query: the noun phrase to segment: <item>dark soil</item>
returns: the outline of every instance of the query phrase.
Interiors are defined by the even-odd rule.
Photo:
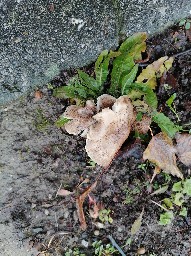
[[[149,196],[151,192],[166,182],[169,176],[161,173],[154,180],[152,184],[149,183],[153,173],[153,166],[148,163],[143,163],[142,154],[146,146],[143,142],[131,145],[127,142],[123,147],[107,172],[102,176],[95,189],[90,194],[102,207],[111,210],[112,224],[102,222],[98,219],[94,220],[89,213],[90,204],[87,199],[84,204],[84,210],[88,227],[86,231],[81,231],[75,204],[75,196],[57,197],[57,191],[62,188],[72,191],[85,179],[89,179],[87,183],[82,184],[80,192],[93,182],[103,169],[91,166],[84,148],[85,142],[81,137],[70,136],[63,130],[55,127],[54,123],[66,107],[67,102],[55,98],[51,95],[51,91],[45,88],[40,99],[32,94],[18,103],[8,106],[1,111],[1,135],[2,139],[1,150],[2,159],[0,164],[1,176],[1,192],[3,196],[0,201],[1,211],[0,223],[2,227],[13,228],[14,238],[19,243],[26,248],[26,253],[20,255],[33,255],[29,248],[34,248],[43,255],[64,255],[70,249],[79,248],[80,252],[86,255],[94,255],[94,249],[91,244],[97,240],[101,240],[103,244],[111,243],[108,237],[110,234],[128,256],[137,255],[137,250],[142,246],[146,250],[145,255],[178,256],[191,256],[191,215],[190,200],[187,205],[188,211],[188,218],[176,216],[171,225],[163,227],[158,224],[161,208],[154,204]],[[175,56],[173,67],[169,73],[159,81],[157,92],[159,103],[159,109],[177,123],[177,119],[165,103],[172,93],[176,93],[175,106],[180,119],[179,125],[187,125],[191,120],[191,30],[187,31],[182,27],[174,26],[163,33],[148,39],[148,52],[150,52],[150,59],[149,63],[164,55]],[[134,237],[130,246],[125,246],[126,242],[131,236],[131,226],[144,207],[144,212],[142,225],[139,231]],[[76,71],[64,71],[52,82],[53,86],[59,86],[66,82]],[[170,189],[177,178],[171,177],[169,190],[165,194],[153,196],[152,200],[159,203],[164,198],[170,195]],[[1,255],[11,255],[11,248],[0,235],[2,242]],[[190,170],[178,164],[185,177],[190,176]],[[152,126],[154,133],[158,132],[155,126]],[[92,72],[92,66],[85,69]],[[169,88],[165,89],[164,84],[168,84]],[[88,242],[87,249],[83,242]],[[191,127],[185,126],[185,130]],[[120,255],[117,251],[114,255]]]

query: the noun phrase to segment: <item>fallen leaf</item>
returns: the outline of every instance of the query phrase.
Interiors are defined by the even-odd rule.
[[[132,236],[136,234],[140,229],[142,223],[142,219],[144,212],[144,207],[140,215],[139,216],[134,222],[131,228],[131,234]]]
[[[138,83],[142,83],[142,82],[150,86],[151,89],[155,89],[157,83],[156,79],[162,76],[164,72],[168,71],[172,66],[173,59],[172,57],[168,58],[169,57],[165,56],[159,59],[146,67],[146,69],[143,69],[141,73],[137,78],[136,82]]]
[[[167,136],[167,135],[163,133],[156,134],[158,135],[153,136],[148,146],[144,152],[143,154],[143,158],[144,160],[148,159],[150,161],[155,164],[166,173],[169,173],[180,178],[183,178],[183,176],[176,164],[176,158],[175,153],[176,151],[173,145],[172,139]]]
[[[81,228],[82,230],[86,230],[87,226],[84,213],[83,208],[83,204],[85,199],[90,192],[96,187],[97,183],[97,181],[95,182],[90,186],[78,197],[77,196],[76,202],[77,212],[80,223]]]
[[[64,189],[60,189],[59,191],[58,189],[57,195],[63,196],[67,196],[72,194],[75,193]]]
[[[176,146],[177,154],[178,156],[180,161],[187,166],[191,166],[191,135],[189,134],[183,133],[185,134],[176,134],[175,138],[176,138],[177,145]]]
[[[109,165],[124,142],[128,137],[131,130],[131,126],[135,120],[135,114],[133,110],[133,106],[130,100],[127,96],[122,96],[117,99],[112,108],[112,109],[107,108],[102,110],[101,112],[92,117],[95,121],[95,123],[89,127],[89,130],[87,134],[86,147],[86,151],[89,157],[95,162],[101,166],[108,167]]]

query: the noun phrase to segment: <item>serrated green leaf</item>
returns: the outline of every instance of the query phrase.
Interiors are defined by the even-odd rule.
[[[169,212],[166,212],[162,214],[160,214],[160,219],[159,224],[162,225],[166,225],[170,224],[173,219],[173,212],[171,211],[167,211]]]
[[[138,69],[138,65],[135,65],[130,72],[122,77],[122,82],[121,95],[125,95],[128,89],[128,87],[132,84],[136,77]]]
[[[173,203],[178,206],[182,206],[182,205],[184,202],[183,196],[184,197],[182,193],[176,193],[174,197]]]
[[[180,216],[186,217],[187,215],[187,211],[186,207],[183,207],[179,213]]]
[[[71,120],[63,116],[60,116],[60,117],[55,123],[56,126],[59,127],[63,127],[66,123],[70,121]]]
[[[96,80],[95,79],[84,72],[80,70],[78,70],[79,79],[81,83],[81,85],[82,85],[88,88],[96,93],[100,88],[99,89],[99,85],[98,85]]]
[[[190,178],[188,180],[187,178],[184,182],[183,189],[183,191],[181,191],[189,196],[191,196],[191,178]]]
[[[148,105],[153,109],[151,110],[156,110],[158,103],[157,97],[154,91],[148,86],[146,84],[132,83],[129,89],[129,90],[130,91],[126,90],[127,95],[132,99],[132,95],[134,98],[134,94],[133,91],[138,92],[139,92],[138,96],[140,97],[140,96],[144,95],[144,100],[147,104]]]
[[[177,132],[181,130],[183,128],[180,126],[176,125],[166,116],[162,113],[157,112],[153,117],[154,118],[152,118],[154,122],[158,124],[158,125],[164,133],[166,133],[169,137],[173,138]]]
[[[145,41],[147,37],[146,33],[137,33],[132,36],[126,39],[124,43],[123,42],[118,51],[121,52],[121,55],[117,57],[116,58],[113,62],[113,68],[111,74],[111,86],[109,90],[109,93],[114,96],[120,96],[121,92],[122,84],[122,79],[123,77],[128,75],[131,71],[135,65],[135,60],[137,60],[142,59],[141,52],[144,52],[146,49],[146,45]]]
[[[173,205],[171,200],[168,198],[164,198],[163,201],[166,207],[170,208],[168,209],[173,209]]]
[[[147,34],[143,32],[138,32],[140,33],[136,33],[126,39],[121,45],[119,49],[120,52],[122,53],[129,52],[133,49],[134,49],[136,45],[139,45],[143,43],[147,38]],[[141,52],[140,49],[139,52]]]
[[[174,182],[172,189],[173,192],[179,192],[183,190],[182,186],[182,182],[180,181],[175,183]]]
[[[120,55],[120,56],[116,58],[113,62],[113,68],[111,74],[111,85],[109,91],[110,94],[114,96],[120,96],[121,92],[122,83],[121,79],[122,75],[129,74],[133,68],[135,64],[133,58],[128,56]]]
[[[99,56],[95,64],[95,71],[97,84],[98,84],[100,88],[101,88],[104,83],[106,82],[108,74],[109,74],[109,70],[108,68],[110,59],[118,56],[122,53],[118,52],[116,52],[110,51],[109,55],[107,50],[104,50]]]

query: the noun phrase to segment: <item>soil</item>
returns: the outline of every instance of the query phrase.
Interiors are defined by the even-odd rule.
[[[0,221],[1,232],[0,237],[1,245],[0,249],[1,255],[8,256],[21,255],[26,256],[31,255],[66,255],[67,250],[77,248],[86,255],[95,255],[92,243],[97,240],[102,241],[103,245],[110,243],[109,235],[113,238],[128,256],[136,255],[139,248],[145,248],[145,255],[178,256],[191,256],[191,215],[190,200],[187,204],[188,217],[176,216],[170,225],[162,226],[158,224],[161,209],[150,200],[160,203],[162,199],[170,195],[173,182],[179,179],[162,173],[158,174],[151,185],[150,182],[153,172],[153,166],[143,161],[142,154],[146,146],[144,143],[133,143],[128,142],[124,145],[108,170],[103,174],[96,187],[90,194],[92,198],[104,208],[110,210],[111,223],[92,218],[89,213],[90,206],[90,200],[85,200],[84,210],[88,227],[86,231],[80,230],[75,201],[75,195],[63,196],[57,195],[58,190],[62,188],[72,191],[77,188],[79,194],[89,185],[93,183],[102,170],[99,166],[92,166],[84,148],[85,144],[84,138],[69,135],[62,129],[55,127],[54,123],[63,112],[68,103],[52,96],[46,86],[40,93],[32,93],[19,101],[1,109],[1,125],[0,134],[1,138],[0,187],[1,196],[0,207],[1,214]],[[191,29],[186,31],[183,27],[177,25],[168,29],[163,33],[148,39],[148,51],[150,55],[149,63],[164,55],[175,56],[173,67],[169,73],[159,81],[157,92],[159,100],[159,109],[177,123],[177,118],[166,105],[166,100],[174,93],[178,94],[175,100],[176,111],[180,118],[179,124],[186,125],[191,121]],[[126,243],[131,236],[131,226],[140,214],[144,207],[144,211],[141,228],[132,239],[131,246]],[[72,70],[63,72],[51,82],[53,86],[59,86],[66,82],[76,72]],[[156,188],[164,184],[169,179],[169,189],[162,195],[149,196]],[[190,170],[179,163],[179,167],[186,178],[190,175]],[[169,84],[169,90],[164,89],[164,84]],[[91,73],[92,66],[84,68]],[[152,127],[154,133],[158,132],[157,127]],[[117,250],[113,255],[121,255]],[[190,129],[191,127],[185,125],[185,129]],[[79,186],[83,180],[87,181]],[[149,64],[144,62],[143,66]]]

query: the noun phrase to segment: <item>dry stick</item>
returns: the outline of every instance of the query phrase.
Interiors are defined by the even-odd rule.
[[[163,209],[168,212],[170,211],[164,207],[160,204],[152,200],[150,201]]]
[[[123,251],[116,242],[110,234],[108,237],[112,244],[119,252],[122,256],[126,256],[124,252]]]

